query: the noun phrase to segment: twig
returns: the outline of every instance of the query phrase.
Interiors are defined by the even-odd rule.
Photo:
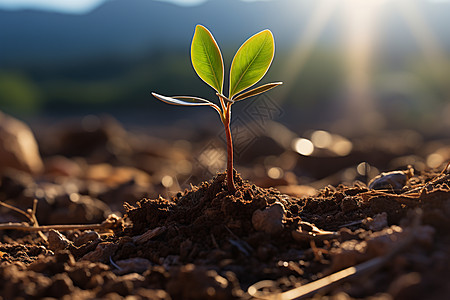
[[[107,223],[106,226],[104,223],[100,224],[74,225],[54,225],[34,226],[30,226],[25,224],[19,223],[8,223],[4,224],[0,224],[0,230],[12,230],[35,231],[48,231],[52,229],[60,231],[79,230],[100,230],[113,231]]]
[[[28,209],[27,211],[24,211],[18,208],[8,204],[1,201],[0,200],[0,205],[12,210],[25,216],[30,222],[33,226],[34,228],[39,227],[39,225],[36,217],[36,213],[38,200],[34,198],[33,202],[33,206],[32,209]],[[42,239],[46,242],[48,241],[47,237],[39,230],[37,230],[37,232]],[[2,225],[1,223],[0,226]]]
[[[27,218],[30,219],[30,217],[28,213],[20,209],[6,203],[2,201],[0,201],[0,205],[12,210],[18,213],[23,215]]]
[[[36,213],[38,201],[37,199],[34,199],[33,203],[33,207],[30,213],[30,214],[32,221],[34,227],[38,227],[39,225],[38,221],[36,217]],[[39,236],[45,241],[46,241],[47,243],[48,239],[42,232],[43,231],[38,231]]]
[[[34,232],[37,231],[40,236],[47,242],[47,237],[41,232],[43,231],[56,230],[60,231],[79,230],[91,230],[105,232],[112,232],[123,227],[123,220],[119,217],[114,214],[110,214],[105,221],[100,224],[91,224],[69,225],[50,225],[40,226],[36,217],[37,199],[34,199],[32,208],[25,211],[1,201],[0,200],[0,205],[12,210],[25,216],[30,221],[31,225],[20,223],[8,223],[0,224],[0,230],[17,230],[30,231]]]

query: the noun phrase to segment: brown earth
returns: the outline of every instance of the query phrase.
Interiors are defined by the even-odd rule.
[[[412,167],[381,175],[367,185],[356,180],[349,184],[325,185],[315,192],[307,191],[308,196],[288,196],[273,188],[263,188],[235,173],[236,193],[228,194],[224,173],[167,197],[149,196],[164,191],[164,187],[155,183],[159,168],[171,169],[170,158],[180,161],[190,158],[174,149],[169,156],[153,147],[151,151],[130,143],[110,145],[108,130],[100,131],[104,142],[89,135],[90,140],[102,144],[79,152],[82,144],[64,149],[42,141],[46,171],[38,176],[15,170],[2,172],[0,184],[0,201],[22,210],[22,214],[8,207],[1,207],[0,223],[28,228],[34,214],[41,225],[103,223],[99,228],[67,230],[61,227],[42,228],[43,234],[36,231],[9,229],[0,231],[0,299],[308,299],[446,299],[450,293],[450,176],[448,168],[419,170]],[[74,134],[65,130],[66,137],[76,145]],[[30,210],[34,198],[38,199],[36,211]],[[138,157],[142,167],[129,164]],[[112,146],[114,150],[105,154]]]

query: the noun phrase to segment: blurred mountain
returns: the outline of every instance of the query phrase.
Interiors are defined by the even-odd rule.
[[[243,24],[232,20],[242,20],[235,14],[252,15],[247,11],[255,9],[254,5],[246,4],[236,0],[218,1],[210,1],[204,5],[191,7],[183,7],[158,1],[140,0],[113,0],[105,3],[87,15],[75,15],[33,10],[17,11],[0,11],[0,32],[1,50],[0,63],[11,64],[41,61],[77,60],[98,55],[129,55],[160,47],[183,46],[187,49],[195,24],[202,23],[211,27],[214,32],[221,40],[243,30],[238,30]],[[251,21],[246,18],[245,23]]]
[[[172,47],[188,47],[195,25],[200,23],[210,28],[222,46],[236,47],[252,33],[268,28],[272,30],[277,38],[277,45],[285,45],[294,40],[302,33],[316,8],[321,1],[293,0],[280,0],[252,2],[245,2],[237,0],[210,0],[201,5],[189,7],[183,7],[164,2],[147,0],[109,0],[87,15],[75,15],[33,10],[11,11],[0,10],[0,33],[1,49],[0,64],[11,64],[44,61],[76,60],[88,57],[110,55],[134,55],[154,49],[162,49]],[[417,3],[429,26],[446,46],[450,44],[450,28],[445,10],[449,8],[449,4],[431,5],[429,1],[417,0],[409,0]],[[414,41],[402,18],[397,15],[387,13],[383,20],[386,42],[407,49]],[[335,42],[339,37],[340,24],[337,14],[333,14],[321,36],[321,42]],[[405,44],[397,41],[410,40]]]

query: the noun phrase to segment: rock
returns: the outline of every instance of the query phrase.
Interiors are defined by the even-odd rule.
[[[269,207],[267,207],[263,210],[257,210],[253,213],[252,218],[252,223],[254,228],[259,231],[263,231],[269,234],[276,234],[282,231],[283,227],[283,220],[285,213],[285,208],[281,203],[277,202]]]
[[[369,189],[374,190],[389,190],[398,191],[402,189],[405,185],[408,180],[414,175],[414,171],[411,167],[407,170],[403,171],[394,171],[382,173],[371,180],[368,185]]]
[[[53,251],[55,252],[59,250],[63,250],[68,248],[71,243],[64,235],[57,231],[53,229],[49,231],[48,236],[48,248]]]
[[[0,172],[8,168],[12,168],[24,171],[30,173],[41,173],[44,169],[42,160],[38,149],[38,145],[30,128],[25,123],[5,114],[0,111]]]

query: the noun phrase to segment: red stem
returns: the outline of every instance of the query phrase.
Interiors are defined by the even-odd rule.
[[[227,102],[226,108],[227,108],[225,112],[225,120],[224,124],[225,128],[227,144],[227,185],[229,193],[234,193],[235,191],[235,187],[233,177],[233,149],[231,131],[230,127],[231,115],[231,104]]]

